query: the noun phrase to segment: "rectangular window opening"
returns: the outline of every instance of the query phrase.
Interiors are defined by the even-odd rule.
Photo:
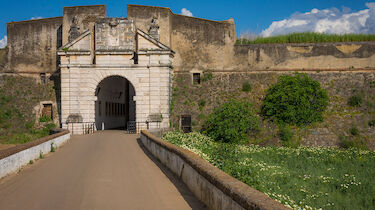
[[[53,119],[53,115],[52,104],[43,104],[42,115],[42,117],[49,117],[52,121]]]
[[[181,115],[180,122],[180,127],[182,131],[182,132],[187,133],[193,132],[192,131],[191,120],[191,115]]]
[[[40,73],[40,79],[42,84],[45,84],[46,82],[46,73]]]
[[[193,73],[193,84],[200,84],[201,82],[201,80],[200,75],[201,77],[200,73]]]

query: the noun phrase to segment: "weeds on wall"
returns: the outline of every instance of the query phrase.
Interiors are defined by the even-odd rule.
[[[199,110],[202,111],[202,110],[205,106],[206,105],[206,101],[204,99],[200,99],[198,102]]]
[[[348,101],[348,105],[352,107],[361,107],[361,106],[363,102],[362,96],[358,95],[353,95],[355,96],[351,96]]]
[[[352,136],[358,136],[360,133],[359,129],[355,126],[352,127],[352,129],[351,127],[349,131]]]
[[[208,72],[205,72],[203,77],[202,80],[204,82],[209,81],[213,79],[213,74],[210,72],[206,73]]]
[[[242,91],[247,93],[251,91],[251,86],[249,82],[247,81],[243,83],[242,86]]]
[[[55,152],[55,149],[53,141],[50,146],[50,152]]]

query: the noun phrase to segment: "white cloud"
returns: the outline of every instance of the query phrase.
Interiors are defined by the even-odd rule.
[[[4,36],[0,41],[0,49],[6,47],[7,45],[7,36]]]
[[[266,29],[261,32],[261,35],[265,37],[282,34],[286,34],[296,32],[315,32],[335,34],[358,33],[375,33],[375,2],[373,3],[366,3],[367,9],[356,12],[351,12],[351,8],[343,7],[342,11],[336,8],[320,10],[315,8],[309,12],[303,13],[295,13],[287,19],[275,21]]]
[[[31,20],[42,19],[42,17],[40,16],[36,16],[38,17],[31,17]]]
[[[192,12],[186,9],[187,8],[182,8],[181,12],[181,16],[182,15],[193,17],[193,16]]]
[[[245,31],[244,31],[240,33],[240,37],[238,38],[242,39],[253,40],[259,37],[259,34],[256,33],[249,30]]]

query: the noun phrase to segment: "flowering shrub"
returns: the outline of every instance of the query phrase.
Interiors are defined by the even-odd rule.
[[[271,197],[287,206],[297,209],[375,209],[375,183],[372,178],[375,174],[375,152],[352,149],[342,151],[334,148],[315,148],[301,147],[297,148],[277,147],[261,147],[254,145],[248,146],[217,142],[208,137],[198,133],[183,134],[175,132],[169,132],[164,135],[164,140],[191,151],[227,173]]]

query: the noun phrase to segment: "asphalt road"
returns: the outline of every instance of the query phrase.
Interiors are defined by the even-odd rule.
[[[37,161],[27,166],[18,173],[4,178],[0,182],[0,210],[24,209],[29,210],[53,210],[64,209],[68,210],[83,209],[91,210],[130,209],[154,210],[161,209],[203,209],[204,205],[196,199],[186,186],[182,183],[167,169],[158,162],[150,157],[147,152],[143,150],[138,141],[138,135],[125,134],[121,131],[107,131],[83,136],[73,136],[69,142],[55,152],[48,155],[43,159]]]

